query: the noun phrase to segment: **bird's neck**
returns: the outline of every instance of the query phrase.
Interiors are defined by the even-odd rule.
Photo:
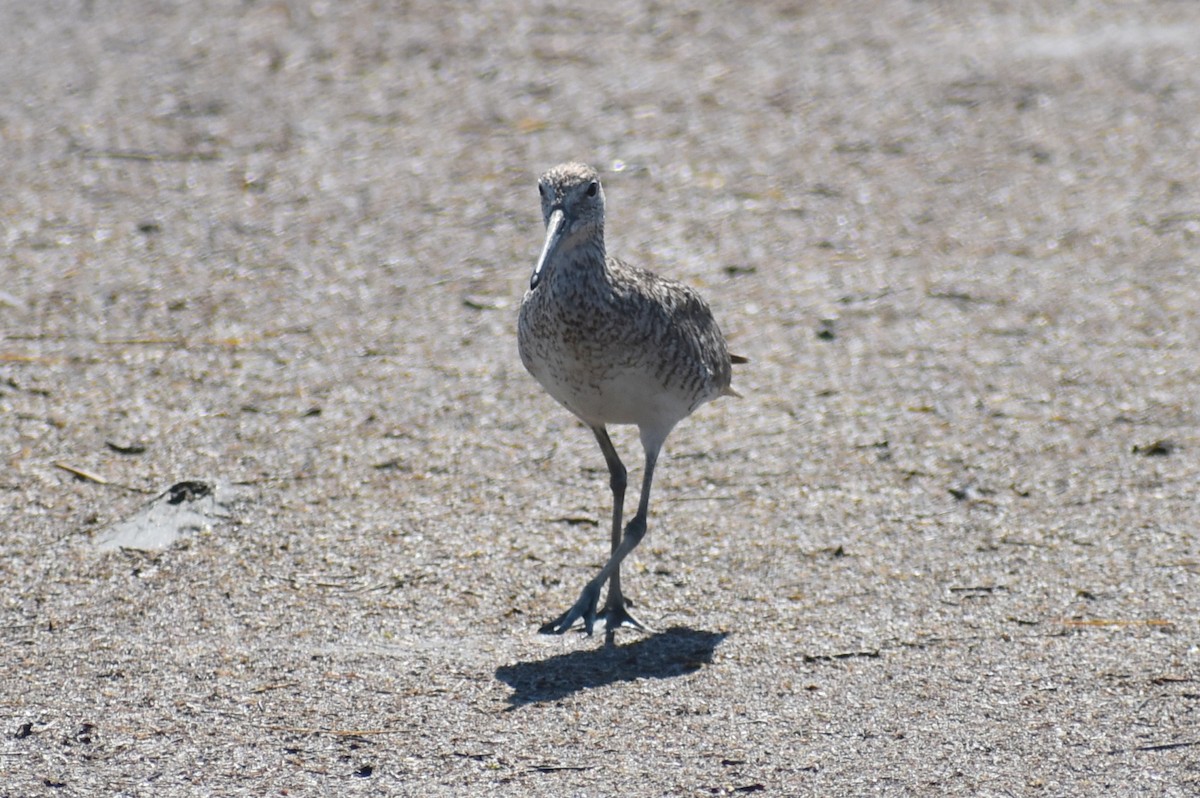
[[[556,276],[572,281],[595,279],[603,279],[606,275],[606,251],[602,233],[583,238],[561,253],[555,268]]]

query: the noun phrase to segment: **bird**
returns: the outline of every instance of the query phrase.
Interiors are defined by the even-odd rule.
[[[617,628],[627,626],[645,632],[654,631],[631,615],[621,584],[621,564],[646,535],[651,487],[660,451],[673,428],[702,405],[723,396],[741,396],[731,386],[733,364],[749,361],[728,351],[726,340],[704,298],[693,288],[607,254],[605,239],[605,194],[597,171],[584,163],[568,162],[549,169],[537,181],[546,236],[518,314],[518,350],[524,366],[549,395],[591,429],[605,459],[612,494],[611,553],[605,565],[584,587],[578,600],[563,614],[541,626],[541,634],[563,634],[582,620],[583,631],[591,637],[596,621],[603,619],[608,646]],[[636,425],[644,453],[641,492],[635,516],[622,528],[627,471],[608,433],[609,425]],[[605,582],[609,586],[603,608],[598,603]]]

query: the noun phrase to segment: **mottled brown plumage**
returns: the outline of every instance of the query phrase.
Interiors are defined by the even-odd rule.
[[[722,395],[736,395],[731,386],[731,362],[743,362],[729,354],[722,334],[702,296],[689,287],[606,255],[604,232],[604,194],[596,171],[584,164],[566,163],[547,171],[538,182],[547,237],[520,310],[518,340],[522,362],[549,394],[592,428],[609,467],[614,498],[611,558],[598,575],[586,586],[578,602],[561,617],[541,627],[544,633],[563,633],[581,619],[589,635],[598,616],[604,618],[610,643],[613,630],[623,624],[645,628],[629,615],[620,584],[620,563],[644,536],[654,466],[663,443],[675,425],[701,405]],[[645,452],[646,464],[638,513],[621,534],[626,473],[606,431],[606,424],[637,424]],[[610,588],[603,611],[597,613],[600,590],[607,579]]]

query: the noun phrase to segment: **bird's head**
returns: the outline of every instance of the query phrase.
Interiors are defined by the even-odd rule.
[[[603,262],[604,254],[603,237],[605,200],[598,173],[591,167],[580,163],[566,163],[553,167],[540,177],[538,184],[546,233],[544,246],[531,278],[531,289],[537,286],[548,264],[568,255],[583,243],[599,247],[599,258]]]

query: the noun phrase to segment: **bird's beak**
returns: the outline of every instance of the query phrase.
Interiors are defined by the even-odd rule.
[[[530,286],[531,290],[537,286],[540,281],[543,268],[546,264],[555,254],[561,243],[565,226],[565,216],[561,207],[552,211],[547,221],[546,228],[546,236],[543,249],[531,277]]]

